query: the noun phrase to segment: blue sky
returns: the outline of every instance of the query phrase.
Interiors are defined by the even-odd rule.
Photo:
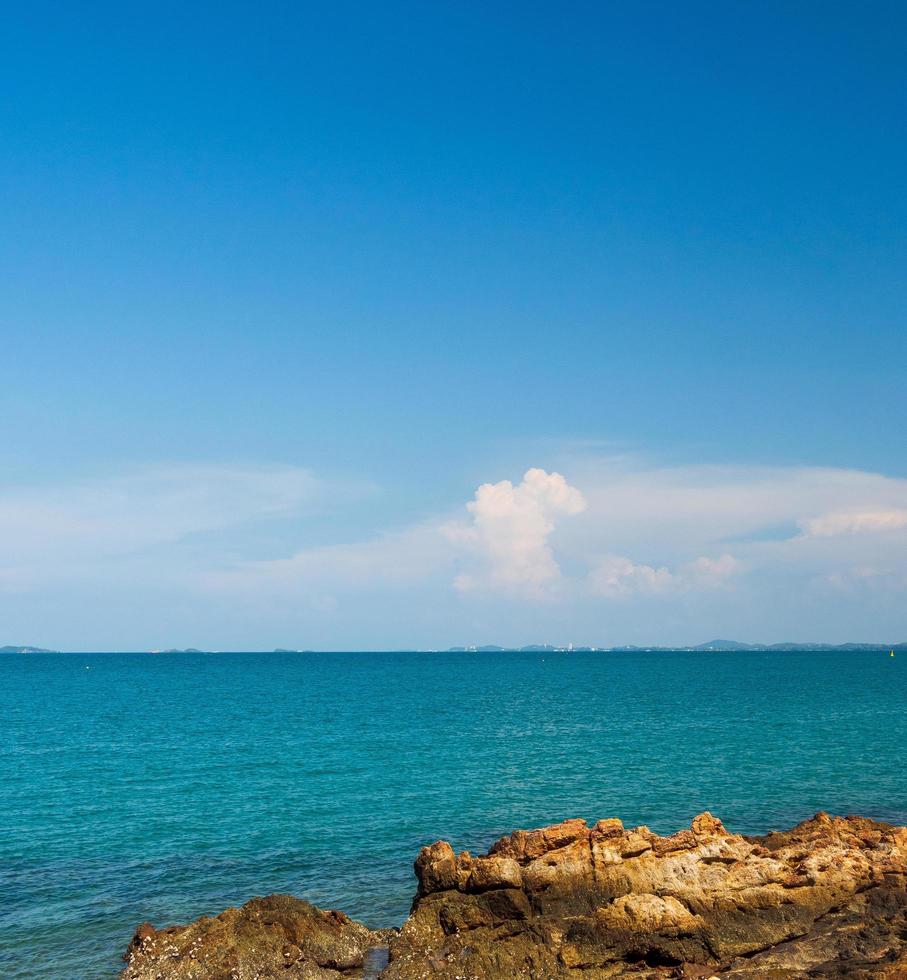
[[[723,632],[749,639],[907,639],[907,456],[904,449],[907,269],[907,15],[902,4],[325,4],[36,4],[8,10],[0,45],[0,207],[0,326],[5,373],[0,398],[0,640],[99,649],[157,646],[427,646],[474,642],[695,642]],[[507,479],[515,490],[494,501],[476,489]],[[580,497],[564,510],[553,472]]]

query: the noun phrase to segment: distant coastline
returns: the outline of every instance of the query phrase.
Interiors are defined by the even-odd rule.
[[[694,646],[644,646],[638,645],[604,646],[535,644],[518,647],[492,645],[470,646],[454,646],[447,648],[398,648],[394,650],[321,651],[310,649],[276,648],[268,650],[208,650],[196,648],[171,648],[159,650],[107,651],[64,651],[24,645],[9,645],[0,647],[0,654],[54,654],[65,653],[82,654],[103,652],[120,653],[141,653],[155,655],[190,654],[247,653],[308,654],[326,652],[386,653],[567,653],[575,652],[600,653],[695,652],[699,653],[748,652],[896,652],[907,653],[907,642],[882,643],[851,642],[840,644],[783,642],[771,644],[747,643],[738,641],[718,639]]]
[[[27,654],[50,653],[58,653],[59,651],[29,646],[17,646],[7,645],[0,648],[0,654]]]
[[[607,653],[622,652],[848,652],[907,651],[907,642],[893,643],[874,643],[852,642],[840,644],[783,642],[772,644],[747,643],[730,640],[715,640],[693,646],[649,646],[629,645],[605,647],[565,645],[532,645],[520,647],[504,647],[491,645],[449,648],[446,652],[602,652]]]

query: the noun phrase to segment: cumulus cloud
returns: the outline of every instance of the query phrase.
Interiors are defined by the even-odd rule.
[[[888,509],[830,513],[801,521],[800,526],[804,537],[822,538],[865,533],[881,533],[899,530],[907,527],[907,509]]]
[[[479,567],[474,571],[461,573],[455,580],[455,587],[462,591],[491,590],[534,597],[545,596],[562,575],[550,541],[559,518],[580,514],[586,507],[585,499],[578,489],[568,484],[561,474],[537,468],[527,470],[521,482],[515,486],[508,480],[480,485],[467,508],[472,517],[471,524],[450,524],[445,531],[451,541],[471,550]]]

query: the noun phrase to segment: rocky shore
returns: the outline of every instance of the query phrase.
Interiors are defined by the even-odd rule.
[[[663,838],[642,827],[625,829],[618,819],[602,820],[591,827],[579,819],[502,838],[484,856],[458,855],[443,841],[422,849],[414,865],[419,885],[410,916],[400,930],[372,931],[337,911],[323,911],[289,896],[270,896],[183,927],[140,926],[128,949],[121,980],[367,980],[488,980],[580,978],[718,978],[789,980],[805,978],[907,980],[907,830],[858,817],[834,818],[822,813],[787,831],[752,838],[728,833],[718,819],[704,812],[687,829]]]

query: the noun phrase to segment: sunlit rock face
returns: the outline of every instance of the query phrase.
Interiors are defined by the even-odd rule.
[[[822,814],[786,832],[753,839],[727,833],[719,820],[707,813],[697,816],[689,829],[663,838],[642,827],[626,830],[618,820],[603,820],[591,827],[579,819],[532,831],[518,831],[498,841],[485,857],[455,856],[449,845],[438,843],[422,850],[415,865],[420,890],[410,918],[393,942],[385,980],[414,980],[421,977],[496,978],[729,977],[801,978],[806,977],[860,977],[907,978],[907,831],[855,817],[839,819]]]

